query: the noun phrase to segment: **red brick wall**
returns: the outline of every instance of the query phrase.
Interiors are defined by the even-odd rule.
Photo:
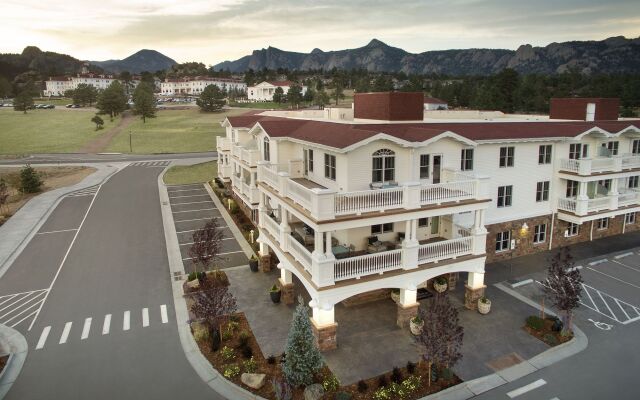
[[[354,95],[354,118],[389,121],[410,121],[423,120],[424,100],[424,94],[420,92],[381,92],[377,93],[358,93]]]
[[[617,120],[620,100],[617,98],[552,98],[550,101],[550,119],[586,120],[586,114],[587,104],[592,103],[596,104],[595,115],[595,120]]]

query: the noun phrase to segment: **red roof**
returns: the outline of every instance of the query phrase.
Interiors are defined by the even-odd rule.
[[[611,133],[620,131],[631,126],[640,129],[640,120],[586,122],[582,121],[560,122],[491,122],[469,123],[462,122],[448,123],[407,123],[385,124],[348,124],[323,121],[303,120],[256,115],[241,115],[243,116],[227,117],[232,126],[251,128],[258,122],[270,137],[288,137],[337,148],[344,148],[381,133],[411,142],[422,142],[446,132],[452,132],[473,141],[490,140],[564,138],[575,137],[595,127]]]
[[[447,102],[443,100],[433,97],[425,97],[424,99],[424,103],[433,104],[447,104]]]

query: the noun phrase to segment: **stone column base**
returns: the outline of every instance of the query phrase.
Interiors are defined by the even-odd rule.
[[[338,324],[336,323],[331,324],[320,327],[317,326],[314,320],[310,317],[314,336],[319,349],[322,352],[337,349],[337,328]]]
[[[458,275],[460,274],[456,272],[454,273],[449,273],[448,276],[448,290],[452,291],[455,290],[456,285],[458,280]]]
[[[294,285],[293,283],[285,284],[280,277],[278,280],[278,284],[281,290],[281,300],[285,305],[289,305],[293,304],[295,299],[294,292]]]
[[[400,328],[404,328],[409,327],[410,320],[418,314],[419,303],[404,306],[400,304],[397,305],[397,324]]]
[[[477,303],[480,298],[484,296],[486,287],[486,285],[479,288],[474,289],[465,284],[465,307],[470,310],[477,310]]]
[[[260,270],[263,272],[270,272],[272,268],[271,263],[271,256],[272,255],[269,254],[265,255],[261,255],[260,258],[259,262],[260,266]]]

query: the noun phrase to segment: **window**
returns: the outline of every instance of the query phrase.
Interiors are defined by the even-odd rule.
[[[430,156],[429,154],[423,154],[421,155],[420,156],[420,178],[423,179],[428,179],[430,171],[429,172]]]
[[[265,137],[263,141],[263,151],[264,161],[270,161],[270,143],[269,138]]]
[[[540,145],[539,148],[539,152],[538,163],[541,164],[550,164],[551,162],[552,150],[552,145]]]
[[[464,171],[468,171],[473,170],[473,159],[474,149],[462,149],[461,152],[461,170]]]
[[[395,154],[393,151],[386,149],[382,149],[373,153],[372,164],[372,182],[389,182],[394,180],[395,172]]]
[[[326,154],[325,152],[325,177],[330,179],[332,180],[336,180],[336,159],[334,155]]]
[[[577,197],[578,191],[578,181],[567,180],[566,195],[567,198],[572,198]]]
[[[429,219],[427,218],[419,218],[418,221],[418,227],[427,227],[429,222]]]
[[[372,225],[371,228],[371,234],[373,235],[377,235],[379,234],[393,232],[393,223],[386,223],[384,224]]]
[[[567,233],[567,237],[571,237],[576,236],[579,234],[579,225],[575,223],[569,223],[568,226]]]
[[[510,186],[504,186],[498,187],[498,191],[497,206],[500,207],[508,207],[512,205],[512,185],[508,185]]]
[[[638,188],[639,186],[639,180],[640,176],[632,176],[628,178],[628,188]]]
[[[537,244],[542,243],[546,241],[546,231],[547,225],[545,224],[539,224],[541,225],[536,225],[534,228],[534,237],[533,242]]]
[[[598,223],[596,224],[598,230],[603,230],[608,229],[609,225],[609,219],[607,218],[601,218],[595,221]]]
[[[499,252],[504,251],[510,249],[510,245],[511,233],[510,231],[502,231],[504,232],[499,232],[496,236],[496,252]]]
[[[589,145],[585,144],[575,143],[577,144],[570,144],[569,157],[571,159],[576,159],[587,158],[588,156],[588,146]]]
[[[640,139],[636,139],[632,141],[632,146],[631,153],[635,155],[640,155]]]
[[[307,160],[308,166],[307,164],[307,169],[309,172],[313,172],[314,160],[314,154],[313,150],[309,149],[307,151]]]
[[[549,197],[549,188],[550,182],[548,181],[537,182],[536,195],[536,202],[539,202],[548,201]]]
[[[630,213],[625,214],[625,224],[634,224],[636,221],[636,213],[634,212]]]
[[[513,167],[514,165],[514,154],[515,148],[512,146],[508,147],[501,147],[500,150],[499,166],[502,167]]]
[[[619,146],[619,142],[617,141],[610,141],[601,144],[601,148],[604,150],[602,155],[611,156],[619,155],[618,154]]]

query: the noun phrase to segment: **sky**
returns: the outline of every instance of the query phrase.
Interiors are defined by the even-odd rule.
[[[143,48],[157,50],[179,62],[198,61],[210,65],[227,60],[234,60],[259,49],[271,46],[290,51],[309,52],[317,47],[325,51],[361,47],[374,38],[413,53],[435,50],[467,48],[496,48],[515,49],[522,44],[541,46],[554,42],[577,40],[600,40],[613,36],[640,37],[640,5],[637,0],[526,0],[321,0],[99,0],[62,0],[51,2],[39,0],[2,0],[0,23],[0,53],[19,53],[26,45],[34,45],[44,50],[68,54],[83,60],[122,59]]]

